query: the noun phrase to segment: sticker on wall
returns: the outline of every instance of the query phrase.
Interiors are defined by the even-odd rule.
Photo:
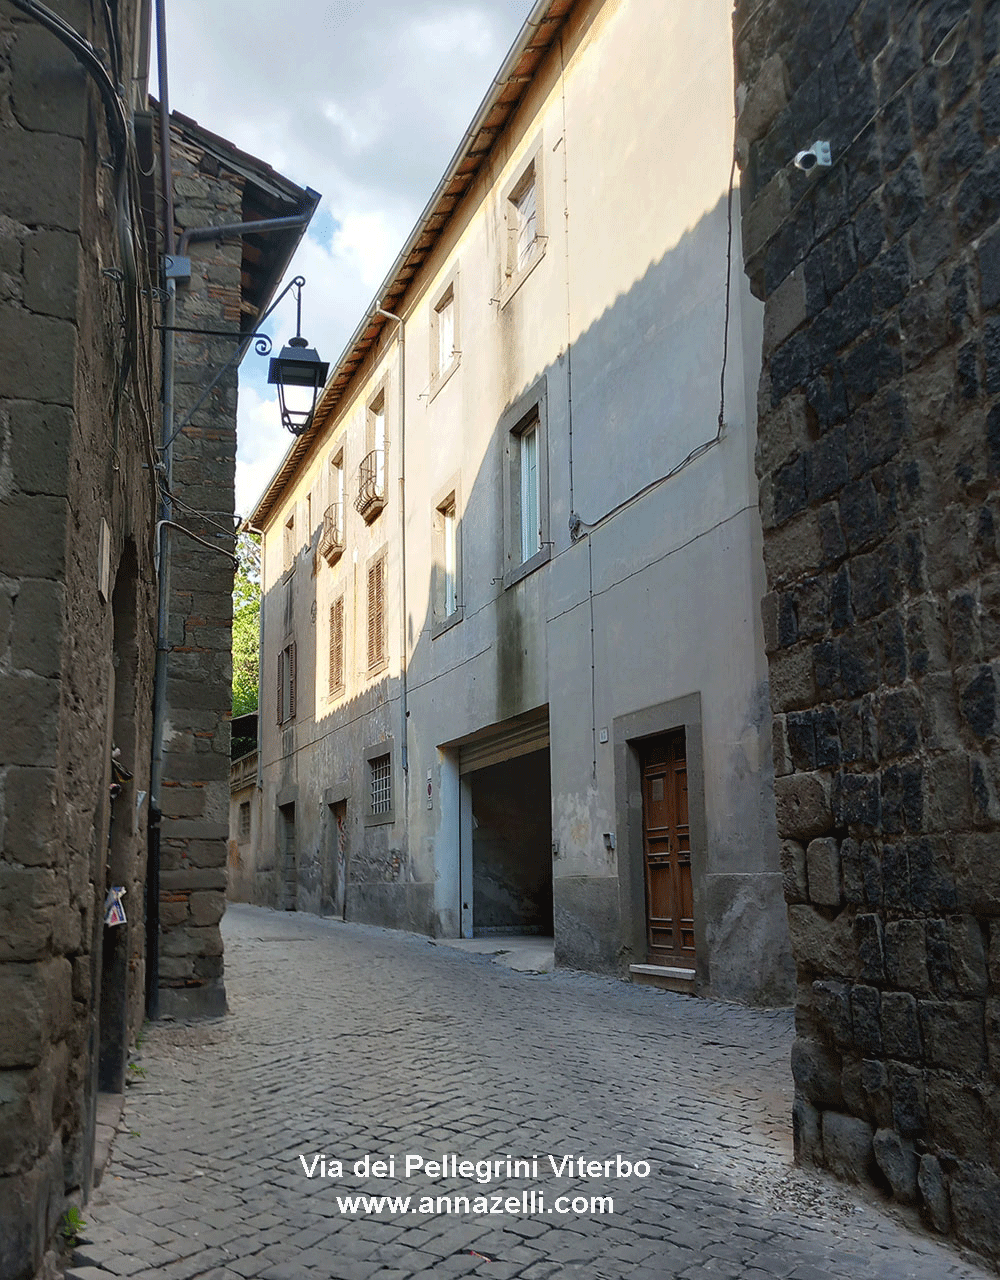
[[[113,886],[108,892],[105,904],[105,924],[109,926],[116,926],[126,923],[126,918],[121,899],[123,898],[126,892],[125,886]]]

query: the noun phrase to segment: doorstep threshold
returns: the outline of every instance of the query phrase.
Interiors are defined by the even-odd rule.
[[[650,964],[630,964],[630,972],[655,976],[670,977],[685,980],[694,980],[696,973],[694,969],[683,967],[675,967]]]
[[[631,964],[629,967],[630,979],[634,983],[682,994],[695,994],[696,973],[695,969],[679,966],[671,966],[652,964]]]

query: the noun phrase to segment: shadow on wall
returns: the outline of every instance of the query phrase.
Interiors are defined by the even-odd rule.
[[[511,403],[538,386],[545,401],[545,567],[506,587],[517,568],[509,458],[513,424],[499,412],[475,479],[462,479],[459,593],[462,621],[442,632],[438,563],[424,597],[407,599],[406,630],[413,648],[407,669],[411,713],[421,717],[422,744],[446,742],[544,703],[557,676],[562,694],[579,687],[590,706],[590,658],[545,656],[550,584],[579,579],[587,544],[570,542],[570,399],[565,352],[511,396]],[[572,352],[573,502],[586,520],[595,521],[675,466],[716,433],[723,338],[727,202],[724,192],[712,209],[574,341]],[[345,896],[347,916],[435,932],[433,849],[410,849],[403,829],[365,823],[364,749],[391,738],[394,766],[400,762],[400,679],[384,675],[352,698],[327,700],[325,624],[317,625],[297,637],[300,707],[323,708],[310,726],[301,715],[284,752],[282,786],[325,795],[320,820],[300,829],[297,857],[298,908],[339,914]],[[493,804],[502,791],[525,792],[519,785],[492,788],[481,778],[476,809],[479,851],[491,846],[490,873],[479,875],[479,896],[488,915],[514,899],[543,927],[552,921],[551,786],[546,759],[545,777],[537,776],[532,790],[538,811],[529,825],[541,832],[545,794],[548,847],[511,879],[512,861],[497,830],[516,831],[513,816]],[[575,885],[579,936],[591,933],[597,920],[604,934],[594,965],[615,967],[623,942],[613,875],[593,886],[593,902]],[[434,415],[475,367],[471,354],[433,403],[411,415],[407,425],[409,448],[433,433]],[[432,495],[456,470],[456,458],[442,454],[423,494],[409,490],[407,521],[433,520]],[[533,300],[529,280],[498,317],[498,338],[484,358],[502,362],[511,341],[499,329],[517,330]],[[608,572],[619,582],[648,564],[653,552],[626,536],[609,555]],[[260,893],[277,891],[285,849],[259,850],[256,878]],[[328,566],[317,556],[318,528],[293,577],[314,594]],[[731,334],[728,396],[737,402],[733,417],[743,420],[745,405],[738,331]],[[445,707],[433,682],[474,658],[479,666],[465,666],[465,701]],[[666,638],[666,609],[660,606],[647,627],[630,631],[632,646],[648,652]],[[399,776],[396,816],[404,816],[407,790],[436,760],[410,758],[410,780]],[[288,610],[278,583],[264,597],[265,615]],[[700,506],[727,498],[722,484],[698,494]],[[381,517],[392,536],[399,526],[392,500]],[[661,701],[667,694],[636,688],[634,702]],[[363,636],[365,599],[355,600],[356,634]],[[263,655],[264,707],[274,657]],[[609,669],[598,676],[620,690],[623,672]],[[689,509],[697,474],[694,467],[683,482]],[[574,603],[586,603],[588,589],[573,585]],[[343,860],[341,823],[347,828],[347,858]],[[333,811],[347,799],[347,819]],[[417,720],[410,719],[410,751]],[[473,672],[483,673],[472,694]],[[349,523],[344,562],[351,551]],[[579,628],[590,627],[581,609]]]

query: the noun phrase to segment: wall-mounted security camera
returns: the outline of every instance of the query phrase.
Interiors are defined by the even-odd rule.
[[[809,148],[798,152],[794,158],[794,165],[802,171],[809,172],[817,168],[828,168],[832,165],[831,144],[827,141],[817,141]]]

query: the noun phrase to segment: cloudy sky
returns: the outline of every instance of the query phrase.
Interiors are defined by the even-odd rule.
[[[166,0],[170,105],[324,197],[290,272],[308,278],[303,295],[303,333],[330,363],[336,361],[429,197],[531,7],[531,0],[284,0],[242,0],[238,6],[213,0]],[[246,516],[292,440],[280,427],[276,403],[266,382],[267,361],[250,352],[241,367],[237,511]],[[271,332],[277,346],[294,333],[294,310],[276,311]]]

